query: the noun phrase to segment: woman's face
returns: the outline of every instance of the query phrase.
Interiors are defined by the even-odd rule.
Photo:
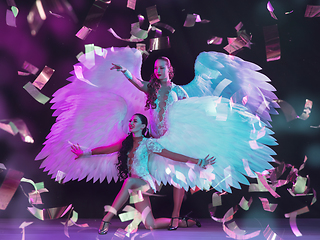
[[[145,128],[145,124],[143,124],[139,116],[135,115],[133,115],[131,119],[129,121],[129,128],[130,132],[134,133],[138,133],[143,131],[142,130]]]
[[[155,62],[154,67],[154,75],[155,75],[157,79],[162,80],[169,80],[169,69],[166,61],[161,59],[157,59]]]

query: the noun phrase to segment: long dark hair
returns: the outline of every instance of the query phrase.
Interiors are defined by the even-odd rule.
[[[118,163],[115,165],[117,165],[118,173],[119,178],[122,180],[126,179],[128,176],[128,168],[127,164],[128,156],[128,152],[130,152],[132,150],[133,146],[133,136],[131,132],[122,143],[122,146],[118,153]],[[142,114],[138,113],[134,114],[134,115],[139,117],[143,125],[144,123],[146,127],[142,130],[142,135],[148,138],[150,137],[149,134],[148,127],[147,129],[148,122],[147,117],[146,117]]]
[[[155,100],[156,102],[157,97],[157,93],[159,90],[161,86],[160,80],[155,76],[154,71],[151,75],[150,80],[147,86],[148,88],[147,95],[147,99],[145,107],[145,109],[151,109],[149,108],[155,109],[156,107]],[[163,56],[158,58],[156,60],[161,60],[165,61],[167,66],[169,70],[169,79],[171,80],[174,76],[174,70],[169,59],[166,57]]]

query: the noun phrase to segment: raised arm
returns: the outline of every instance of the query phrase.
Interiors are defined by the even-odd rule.
[[[122,144],[122,140],[121,142],[119,142],[109,146],[105,146],[99,147],[89,150],[87,150],[83,151],[80,147],[79,145],[73,145],[71,146],[71,150],[76,156],[75,160],[76,159],[80,158],[81,156],[88,155],[95,155],[104,154],[108,154],[112,153],[117,152],[121,149]]]
[[[121,71],[128,80],[137,88],[141,91],[147,93],[148,89],[147,84],[148,86],[148,82],[146,81],[141,80],[137,78],[133,75],[125,68],[120,65],[112,63],[114,65],[109,69],[111,70],[116,69],[117,71]]]

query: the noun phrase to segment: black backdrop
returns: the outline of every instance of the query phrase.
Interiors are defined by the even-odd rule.
[[[239,52],[237,56],[260,65],[263,73],[267,75],[277,89],[277,96],[292,105],[298,114],[302,112],[306,98],[313,101],[313,108],[310,118],[305,121],[299,119],[287,122],[281,109],[278,116],[273,117],[273,130],[280,146],[273,147],[277,154],[276,159],[298,166],[303,162],[304,156],[308,156],[307,164],[301,175],[309,175],[311,186],[319,193],[319,156],[320,150],[319,129],[309,127],[320,125],[319,112],[318,76],[319,70],[319,18],[305,18],[304,14],[307,4],[320,5],[320,1],[280,0],[271,2],[278,20],[272,18],[266,8],[267,1],[253,0],[137,0],[136,11],[126,8],[126,0],[112,1],[102,18],[97,30],[90,33],[86,40],[81,40],[74,35],[82,26],[86,16],[94,1],[84,0],[69,0],[78,19],[77,23],[66,15],[61,19],[50,14],[36,36],[32,37],[26,18],[35,0],[15,1],[20,11],[17,18],[17,27],[8,27],[5,22],[5,13],[8,8],[5,1],[0,2],[0,90],[0,119],[20,118],[25,121],[35,141],[32,145],[22,142],[19,136],[14,136],[0,130],[0,161],[10,168],[24,172],[24,176],[38,182],[43,181],[49,192],[42,194],[44,208],[62,206],[72,203],[81,218],[100,218],[103,214],[103,206],[111,203],[122,183],[97,183],[78,181],[59,184],[39,169],[41,162],[34,160],[54,122],[50,103],[43,105],[37,102],[22,88],[28,81],[32,82],[36,78],[32,76],[21,77],[17,74],[25,60],[41,69],[46,65],[56,70],[52,77],[42,90],[43,94],[50,96],[57,90],[68,83],[65,79],[69,77],[78,53],[84,50],[84,45],[93,43],[100,47],[125,46],[135,47],[135,43],[127,43],[113,37],[107,30],[110,26],[121,36],[129,38],[130,24],[137,21],[137,14],[147,15],[145,8],[156,4],[162,22],[170,25],[177,31],[173,34],[163,29],[163,35],[170,37],[171,48],[152,52],[143,64],[142,77],[148,80],[154,59],[160,55],[169,56],[176,71],[174,82],[178,84],[186,84],[194,78],[193,65],[198,54],[203,51],[213,51],[226,52],[222,49],[227,43],[226,37],[236,37],[235,26],[241,21],[245,30],[252,35],[251,49],[246,48]],[[282,198],[274,199],[268,194],[251,194],[255,200],[249,212],[239,212],[237,216],[262,216],[283,217],[284,213],[292,211],[309,204],[311,197],[291,197],[285,187],[278,190]],[[281,50],[281,60],[266,62],[263,27],[278,24]],[[192,211],[195,217],[209,217],[207,207],[211,200],[212,192],[199,192],[193,195],[188,193],[181,213]],[[25,217],[33,217],[27,210],[28,201],[19,188],[7,209],[0,212],[0,218]],[[152,202],[155,216],[169,216],[172,208],[172,187],[164,187],[160,194],[166,197],[153,197]],[[219,208],[217,214],[221,214],[227,209],[237,204],[243,195],[249,197],[246,186],[241,190],[234,190],[234,194],[223,196],[223,206]],[[280,204],[274,214],[264,212],[257,196],[269,197],[270,201]],[[187,15],[194,13],[199,14],[202,19],[209,19],[210,23],[197,23],[191,28],[182,27]],[[310,212],[300,217],[320,217],[319,204],[317,203],[310,207]],[[224,39],[222,45],[207,45],[207,39],[212,36],[218,36]],[[27,184],[22,184],[27,192],[33,188]],[[2,180],[5,173],[0,173]],[[148,39],[144,42],[148,45]]]

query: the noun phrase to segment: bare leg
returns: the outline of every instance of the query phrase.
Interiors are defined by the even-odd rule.
[[[178,217],[180,217],[180,211],[182,203],[184,197],[185,191],[183,188],[178,188],[174,187],[173,190],[173,198],[174,206],[172,214],[172,218],[173,218],[172,222],[172,226],[171,230],[176,229],[178,226],[179,222]]]
[[[129,197],[129,193],[128,190],[138,188],[146,184],[147,183],[143,180],[138,178],[127,178],[124,182],[121,189],[117,195],[112,205],[112,207],[119,211],[119,210],[127,201]],[[114,213],[110,212],[108,212],[104,217],[102,220],[106,222],[110,222],[110,221],[114,215]]]

